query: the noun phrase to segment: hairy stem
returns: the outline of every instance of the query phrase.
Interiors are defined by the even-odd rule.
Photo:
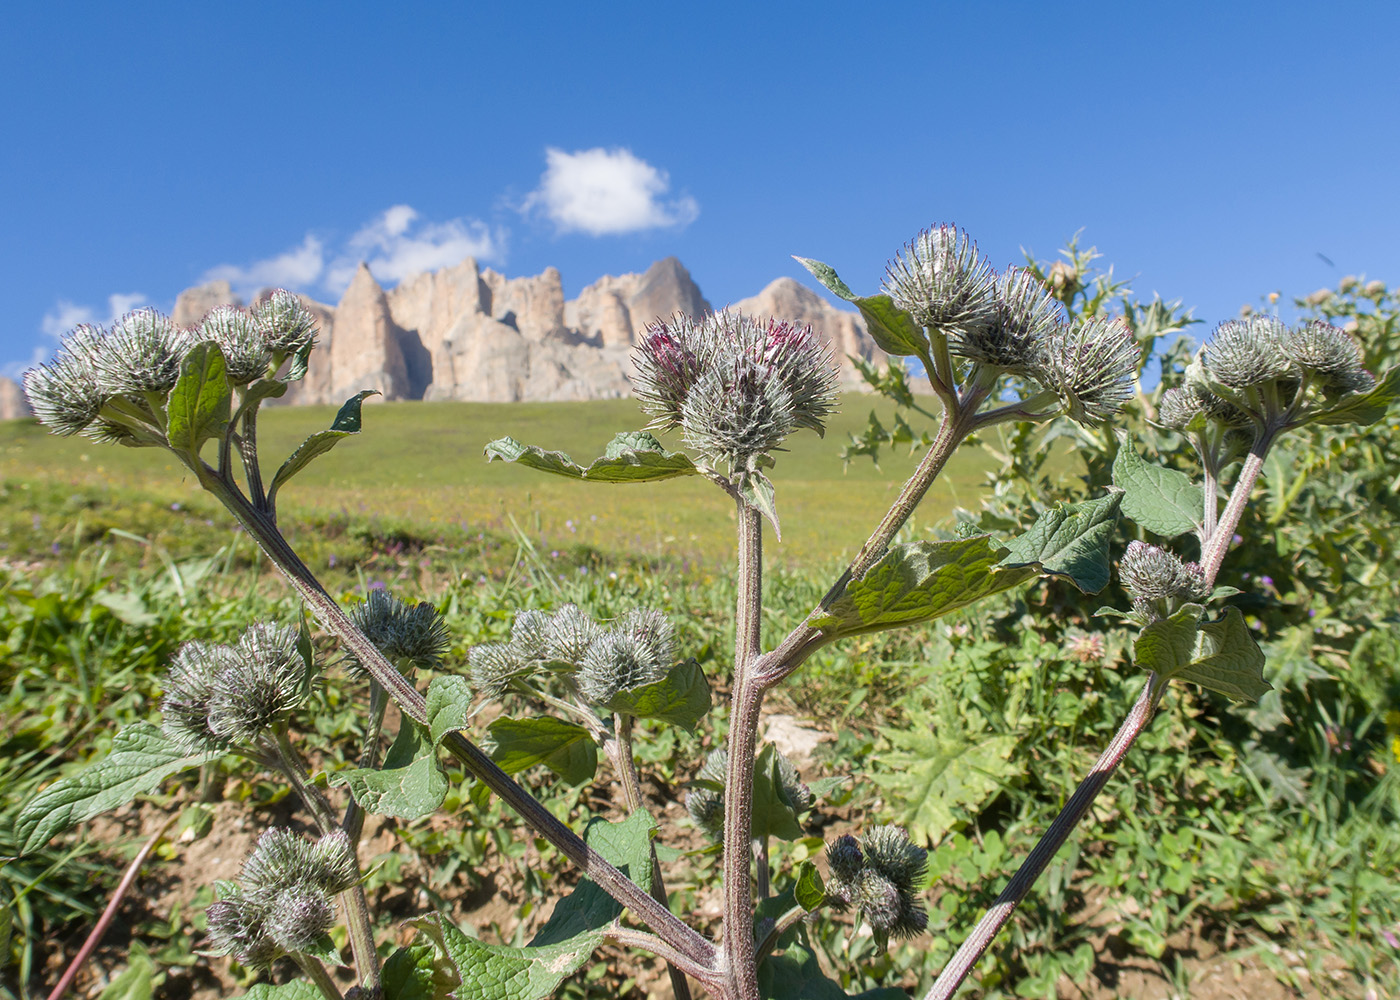
[[[762,516],[740,498],[736,498],[738,525],[738,585],[733,689],[727,745],[728,763],[726,779],[723,837],[723,947],[729,973],[729,1000],[758,1000],[757,966],[754,950],[752,857],[752,804],[756,735],[764,689],[753,677],[753,667],[759,655],[761,642]]]
[[[68,990],[77,975],[103,937],[144,864],[160,840],[179,817],[178,813],[170,818],[143,845],[127,869],[103,912],[87,938],[48,996],[46,1000],[60,1000]]]
[[[1000,930],[1086,813],[1129,748],[1151,719],[1165,685],[1159,685],[1155,674],[1149,673],[1147,683],[1118,732],[1047,831],[1043,835],[991,907],[941,972],[924,1000],[947,1000],[952,997]]]
[[[361,756],[358,762],[358,768],[372,768],[377,766],[379,753],[379,742],[388,699],[383,687],[375,680],[371,679],[370,694],[369,722],[363,743]],[[350,839],[352,846],[357,847],[363,831],[365,812],[351,794],[341,825]]]
[[[760,961],[774,949],[779,939],[783,934],[807,915],[807,911],[802,906],[797,905],[788,910],[771,923],[756,949],[756,953]]]
[[[297,952],[291,952],[290,956],[319,990],[326,1000],[343,1000],[342,995],[320,960],[312,956]]]
[[[685,974],[691,975],[711,989],[719,992],[723,987],[723,979],[714,968],[696,963],[691,957],[672,947],[656,935],[614,925],[605,932],[608,939],[621,946],[649,952],[665,960],[669,966],[677,968]]]
[[[617,732],[616,737],[605,742],[604,747],[622,784],[629,814],[643,808],[640,786],[640,777],[636,767],[632,741],[633,717],[624,713],[615,715]],[[651,892],[654,898],[669,909],[668,895],[654,841],[650,847],[652,874]],[[675,963],[668,961],[667,966],[675,1000],[690,1000],[691,994],[684,970]]]
[[[1203,547],[1200,563],[1207,587],[1212,587],[1261,470],[1266,457],[1280,430],[1277,426],[1270,426],[1260,432],[1245,460],[1228,502],[1221,515],[1215,531]]]
[[[441,744],[476,778],[482,781],[538,833],[665,940],[703,965],[711,965],[716,955],[712,944],[658,903],[617,868],[606,861],[459,732],[446,735]],[[189,465],[203,486],[220,500],[285,576],[325,628],[336,636],[397,703],[404,714],[421,725],[427,721],[426,702],[422,694],[389,662],[326,591],[272,523],[226,480],[219,478],[207,464],[198,461]]]

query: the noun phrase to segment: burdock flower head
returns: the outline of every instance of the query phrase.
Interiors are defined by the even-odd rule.
[[[1289,331],[1284,343],[1285,349],[1299,367],[1310,374],[1326,389],[1343,392],[1366,392],[1375,385],[1375,378],[1365,370],[1358,346],[1348,333],[1334,326],[1318,321],[1313,321]]]
[[[130,312],[116,322],[101,343],[100,348],[92,351],[93,363],[99,375],[99,383],[112,394],[166,393],[173,387],[179,376],[181,363],[194,342],[188,332],[176,326],[171,319],[149,307]]]
[[[848,834],[828,845],[829,878],[827,885],[828,897],[840,908],[854,907],[869,924],[881,946],[891,937],[907,937],[922,932],[927,925],[927,914],[917,894],[927,871],[927,851],[911,842],[903,828],[881,825],[868,833],[858,841]]]
[[[1135,611],[1155,620],[1174,610],[1168,602],[1199,599],[1205,596],[1202,572],[1198,565],[1185,563],[1173,554],[1153,545],[1135,540],[1129,544],[1119,566],[1120,582],[1133,601]]]
[[[1273,316],[1252,315],[1243,319],[1226,321],[1218,326],[1202,351],[1202,362],[1211,379],[1230,389],[1240,390],[1249,388],[1287,376],[1294,368],[1286,346],[1289,334],[1285,325]]]
[[[1030,375],[1036,371],[1046,345],[1061,332],[1065,319],[1062,306],[1029,269],[1012,267],[1006,270],[996,279],[994,309],[986,322],[955,330],[950,337],[950,349],[954,354],[999,370],[1019,375]]]
[[[250,742],[301,703],[307,694],[307,667],[298,648],[298,632],[295,628],[257,623],[244,632],[232,654],[232,663],[215,678],[210,702],[210,728],[220,736],[240,742]]]
[[[779,447],[792,431],[803,426],[821,433],[835,403],[838,381],[828,346],[811,328],[724,311],[698,320],[683,317],[650,326],[636,354],[637,388],[644,410],[654,416],[653,427],[682,429],[686,444],[710,460],[737,469],[749,468],[756,459]]]
[[[887,265],[884,290],[898,306],[908,312],[922,327],[944,333],[960,343],[966,341],[994,321],[996,312],[996,274],[966,232],[952,225],[939,225],[921,232]]]
[[[225,358],[227,377],[233,385],[245,385],[266,375],[271,359],[271,353],[255,319],[245,310],[233,305],[220,305],[206,314],[194,335],[201,340],[210,340],[217,344]]]
[[[1058,327],[1044,344],[1039,365],[1032,377],[1060,396],[1066,406],[1068,415],[1081,423],[1099,423],[1111,418],[1131,395],[1141,351],[1131,331],[1120,319],[1096,317],[1075,325]]]
[[[252,308],[251,314],[269,350],[276,354],[287,355],[310,349],[315,344],[318,325],[316,318],[306,307],[297,295],[284,289],[276,289]]]
[[[82,324],[70,333],[54,360],[26,371],[23,378],[24,389],[32,410],[39,420],[57,434],[67,436],[79,433],[91,425],[111,394],[101,386],[93,361],[92,346],[103,339],[101,328]]]
[[[432,668],[439,665],[450,641],[445,623],[434,605],[424,601],[412,606],[384,590],[372,590],[363,604],[352,608],[350,616],[376,647],[402,670],[412,667]]]

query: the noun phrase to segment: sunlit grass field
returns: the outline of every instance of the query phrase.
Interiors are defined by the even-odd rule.
[[[371,403],[365,407],[363,430],[311,464],[280,494],[283,519],[319,521],[332,517],[410,527],[416,535],[445,539],[522,533],[543,550],[589,547],[605,554],[677,558],[711,564],[728,558],[733,544],[733,505],[712,485],[697,478],[636,485],[584,484],[483,458],[483,445],[501,435],[567,452],[584,463],[598,455],[615,432],[643,427],[646,419],[631,399],[549,404]],[[169,454],[155,449],[132,449],[54,436],[31,420],[0,423],[0,539],[16,557],[26,545],[52,545],[100,495],[110,504],[160,513],[172,504],[220,523],[225,517]],[[855,550],[888,506],[918,459],[902,451],[876,466],[862,458],[845,469],[838,455],[850,432],[861,429],[873,407],[888,425],[891,408],[881,400],[850,394],[823,439],[808,431],[796,434],[773,471],[784,538],[769,546],[769,560],[792,566],[830,560]],[[265,407],[258,426],[265,480],[304,437],[331,424],[335,407]],[[968,447],[941,476],[917,518],[925,526],[950,515],[956,505],[975,507],[990,457]],[[667,448],[679,448],[678,434],[662,436]]]

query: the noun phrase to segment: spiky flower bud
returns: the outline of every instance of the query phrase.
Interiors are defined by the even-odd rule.
[[[1357,344],[1348,333],[1327,323],[1312,321],[1288,332],[1285,342],[1285,349],[1294,362],[1305,371],[1310,372],[1324,388],[1346,392],[1360,392],[1369,390],[1375,383],[1374,377],[1363,368],[1363,361]]]
[[[902,911],[899,889],[888,879],[868,867],[861,871],[855,882],[854,900],[859,912],[876,931],[888,933],[896,926]]]
[[[97,372],[92,363],[92,345],[102,339],[102,330],[89,325],[80,325],[68,335],[58,354],[52,361],[26,371],[23,377],[25,394],[36,417],[56,434],[69,436],[84,430],[94,421],[110,394],[100,386]]]
[[[671,664],[657,660],[654,645],[644,637],[629,632],[610,630],[591,644],[577,673],[579,692],[592,703],[606,706],[619,692],[631,690],[659,681],[664,677]]]
[[[692,820],[711,837],[718,839],[722,836],[724,811],[723,791],[728,769],[728,752],[720,748],[710,752],[696,775],[696,783],[687,791],[686,808]]]
[[[549,616],[542,611],[530,609],[518,612],[512,624],[511,643],[522,658],[529,660],[543,660],[546,654],[546,638],[550,622]]]
[[[1012,267],[999,276],[996,283],[995,309],[986,323],[955,332],[950,338],[950,350],[961,357],[1018,375],[1027,375],[1037,370],[1044,346],[1058,332],[1065,322],[1062,306],[1029,270]]]
[[[1143,613],[1156,614],[1158,601],[1180,599],[1195,599],[1203,596],[1204,582],[1201,569],[1197,564],[1185,564],[1176,556],[1156,546],[1135,540],[1130,542],[1119,565],[1120,582],[1133,600],[1135,609]]]
[[[836,401],[837,377],[827,345],[808,328],[771,320],[766,322],[726,311],[695,321],[683,318],[650,327],[636,353],[637,389],[645,410],[654,416],[653,427],[682,427],[687,445],[713,461],[728,463],[733,468],[746,467],[757,456],[777,448],[796,427],[808,427],[821,433]]]
[[[508,643],[482,644],[472,648],[469,654],[471,685],[487,698],[497,699],[507,688],[512,680],[529,672],[534,664],[521,658],[512,644]]]
[[[549,661],[576,666],[581,663],[590,645],[603,634],[604,629],[578,607],[571,603],[560,606],[550,618],[544,636],[544,658]]]
[[[995,320],[995,273],[966,232],[952,225],[939,225],[922,231],[887,265],[883,289],[899,307],[910,313],[921,326],[963,340]]]
[[[240,638],[232,662],[215,679],[209,703],[210,728],[218,735],[236,741],[251,741],[300,704],[307,692],[306,665],[297,647],[298,633],[295,628],[270,624],[254,624]]]
[[[305,306],[297,295],[285,289],[275,289],[264,299],[252,307],[251,314],[257,325],[268,348],[275,353],[293,354],[315,345],[318,326],[316,318]]]
[[[350,838],[345,831],[337,829],[320,837],[312,846],[312,852],[307,869],[307,878],[320,889],[331,896],[350,889],[359,882],[361,875]]]
[[[815,795],[807,784],[803,782],[795,766],[781,751],[776,751],[780,795],[792,808],[795,814],[801,815],[811,810],[815,803]]]
[[[1199,414],[1228,427],[1243,427],[1252,423],[1248,413],[1233,404],[1193,386],[1171,388],[1163,394],[1158,411],[1158,421],[1165,426],[1178,430],[1184,430]]]
[[[1230,320],[1220,324],[1202,349],[1202,363],[1213,380],[1231,389],[1244,389],[1287,376],[1294,367],[1287,350],[1288,331],[1283,323],[1269,315],[1257,314],[1238,320]]]
[[[217,344],[225,358],[227,377],[233,385],[245,385],[266,375],[271,359],[271,354],[256,321],[248,311],[233,305],[219,305],[206,314],[194,336],[197,340],[211,340]]]
[[[439,665],[450,641],[445,622],[432,603],[422,602],[411,606],[384,590],[372,590],[364,603],[351,609],[351,617],[380,652],[401,667],[409,666],[431,668]]]
[[[178,744],[192,753],[221,751],[227,748],[230,741],[228,737],[213,730],[210,723],[210,703],[218,676],[235,662],[228,647],[188,641],[177,651],[165,679],[165,692],[162,700],[163,730]]]
[[[829,872],[826,888],[828,898],[840,909],[844,910],[855,904],[857,898],[856,889],[859,877],[864,868],[865,860],[856,837],[847,834],[827,845],[826,854]]]
[[[278,955],[278,946],[266,933],[266,906],[236,892],[209,905],[206,912],[209,943],[212,950],[233,956],[237,961],[251,969],[256,970],[268,967]]]
[[[127,314],[115,323],[101,343],[101,349],[93,351],[93,361],[102,387],[113,394],[126,393],[136,394],[168,392],[178,379],[182,362],[193,343],[187,331],[180,329],[166,316],[150,308],[142,308]]]
[[[1095,424],[1111,418],[1131,395],[1141,351],[1130,329],[1118,318],[1096,317],[1072,326],[1061,326],[1051,333],[1044,345],[1038,369],[1032,374],[1035,379],[1059,394],[1066,404],[1068,416],[1082,423]]]
[[[925,876],[927,869],[927,850],[911,842],[906,831],[898,826],[884,825],[875,828],[864,835],[861,840],[867,866],[877,871],[905,892],[913,892],[916,886]]]
[[[265,926],[267,935],[277,944],[289,951],[302,952],[312,947],[335,923],[335,910],[325,893],[314,887],[299,885],[284,889],[274,897],[268,907]]]

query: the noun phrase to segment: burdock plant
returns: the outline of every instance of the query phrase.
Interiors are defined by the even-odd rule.
[[[777,638],[766,638],[761,565],[765,520],[780,528],[774,472],[792,433],[822,430],[836,403],[838,375],[824,338],[807,327],[730,312],[660,321],[645,331],[635,354],[637,392],[654,430],[678,431],[683,450],[670,452],[648,430],[619,434],[591,464],[504,437],[487,445],[487,456],[584,482],[643,483],[697,475],[726,495],[736,514],[735,629],[725,737],[699,769],[686,797],[690,820],[718,840],[723,914],[714,940],[672,911],[632,746],[638,720],[696,728],[711,714],[711,685],[664,613],[644,608],[603,620],[574,605],[516,613],[508,640],[472,648],[466,672],[446,670],[447,635],[435,607],[377,594],[349,612],[328,594],[277,527],[277,496],[303,467],[360,428],[362,392],[263,481],[257,441],[258,406],[304,374],[316,338],[313,317],[291,293],[276,291],[251,310],[218,309],[191,331],[144,310],[106,330],[82,326],[24,384],[36,414],[56,432],[169,450],[224,505],[293,584],[313,619],[340,644],[342,661],[371,678],[359,766],[314,776],[290,736],[320,670],[303,623],[253,623],[234,644],[193,641],[178,652],[167,676],[162,724],[127,727],[102,762],[46,788],[23,809],[17,833],[24,850],[189,768],[234,753],[284,775],[303,803],[319,838],[271,829],[209,911],[209,943],[253,969],[289,956],[329,1000],[342,1000],[326,965],[344,960],[330,932],[344,920],[361,996],[428,997],[438,988],[456,998],[534,1000],[550,995],[606,941],[661,957],[682,1000],[696,981],[721,1000],[767,1000],[805,982],[811,995],[842,995],[836,983],[822,983],[804,926],[824,911],[850,911],[879,944],[926,930],[927,853],[899,828],[881,825],[831,842],[824,865],[774,863],[771,843],[798,840],[829,786],[804,777],[757,733],[763,700],[820,648],[866,633],[922,624],[1046,574],[1096,593],[1110,581],[1109,541],[1122,511],[1166,542],[1189,531],[1200,537],[1200,559],[1188,562],[1163,545],[1133,544],[1119,567],[1140,632],[1134,656],[1149,678],[1121,731],[983,922],[944,970],[930,997],[949,997],[1084,813],[1175,677],[1245,701],[1264,692],[1263,657],[1237,610],[1208,614],[1223,556],[1273,440],[1305,424],[1378,420],[1397,391],[1394,372],[1375,383],[1345,333],[1316,325],[1292,329],[1263,318],[1222,326],[1159,417],[1196,447],[1206,476],[1200,485],[1123,447],[1108,495],[1046,506],[1027,532],[1003,539],[971,528],[948,540],[895,540],[956,449],[971,436],[999,425],[1070,420],[1101,433],[1135,391],[1142,353],[1130,325],[1103,315],[1072,323],[1062,304],[1078,285],[1063,276],[1046,287],[1032,270],[995,271],[961,229],[939,225],[920,234],[890,261],[883,291],[859,297],[824,263],[802,261],[832,292],[853,303],[885,353],[917,359],[942,412],[919,467],[821,600]],[[414,820],[440,809],[449,786],[442,751],[583,872],[583,881],[523,948],[485,944],[441,913],[424,918],[422,943],[380,959],[355,857],[366,812]],[[537,766],[576,786],[594,780],[604,763],[621,792],[619,820],[594,819],[580,837],[511,776]],[[403,719],[386,753],[379,738],[390,699]],[[902,368],[880,383],[916,406]],[[1221,482],[1242,461],[1227,505],[1219,510]],[[436,671],[422,691],[419,670]]]

